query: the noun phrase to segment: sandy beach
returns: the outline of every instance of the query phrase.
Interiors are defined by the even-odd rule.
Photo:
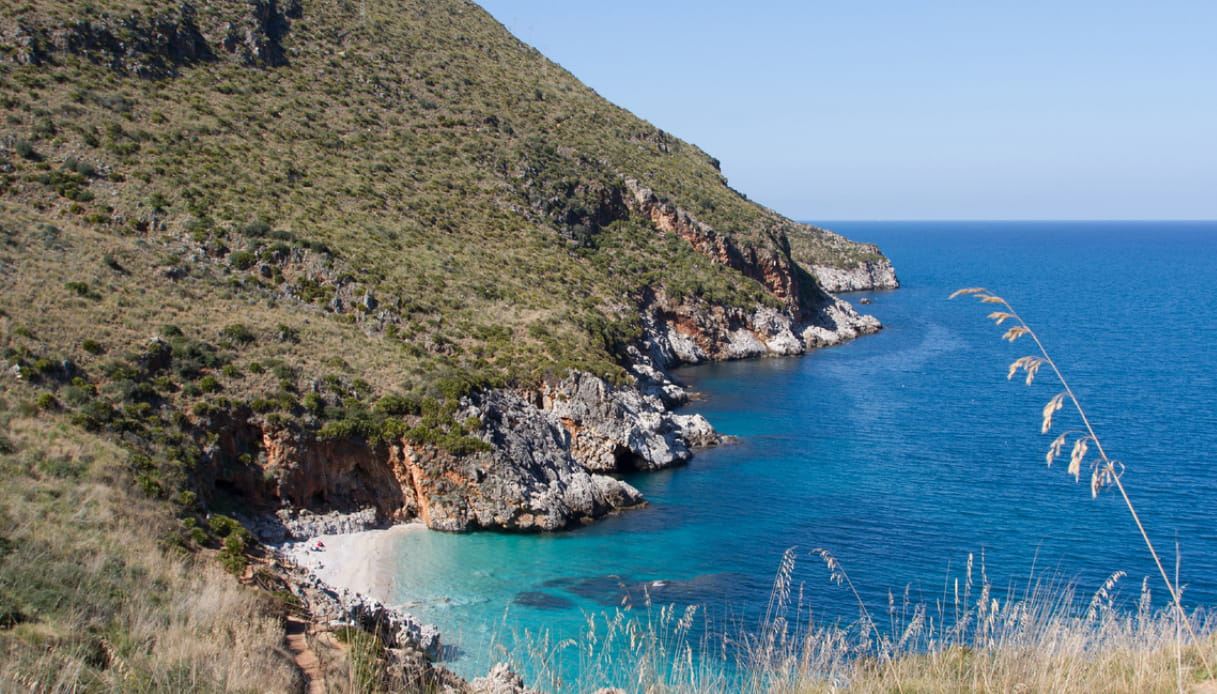
[[[394,591],[393,577],[388,556],[393,545],[393,539],[403,533],[426,532],[426,526],[421,523],[409,523],[385,529],[370,530],[352,533],[318,535],[306,541],[282,545],[279,549],[300,566],[307,569],[333,588],[340,591],[344,590],[388,603]]]

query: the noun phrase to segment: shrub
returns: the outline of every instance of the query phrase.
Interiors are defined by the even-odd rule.
[[[214,514],[208,518],[208,525],[211,530],[216,536],[223,537],[227,536],[243,526],[238,521],[222,514]]]
[[[257,261],[256,257],[252,252],[246,251],[235,251],[229,257],[229,262],[230,266],[239,270],[245,270],[252,266]]]
[[[30,161],[36,161],[41,158],[30,141],[23,139],[18,139],[14,145],[14,149],[19,156]]]
[[[94,299],[101,298],[92,291],[87,283],[79,281],[73,281],[65,283],[64,287],[75,294],[81,297]]]
[[[267,235],[271,228],[269,223],[263,220],[259,220],[250,223],[244,226],[240,229],[240,233],[251,238],[261,238]]]
[[[163,493],[163,486],[160,480],[155,477],[151,472],[143,472],[136,476],[135,480],[137,488],[146,496],[150,498],[155,498],[160,497]]]
[[[321,415],[325,406],[325,401],[318,393],[310,391],[303,396],[301,403],[306,410],[315,415]]]
[[[234,344],[245,345],[251,344],[256,340],[256,336],[248,326],[242,323],[234,323],[223,328],[220,332],[221,336]]]
[[[87,338],[81,342],[81,348],[85,351],[91,354],[99,355],[104,352],[103,346],[95,340]]]
[[[372,408],[375,413],[393,416],[413,415],[417,415],[421,413],[420,405],[417,400],[406,396],[396,395],[386,395],[379,400]]]
[[[273,412],[278,406],[277,402],[273,400],[259,397],[249,402],[250,407],[254,412],[261,413]]]

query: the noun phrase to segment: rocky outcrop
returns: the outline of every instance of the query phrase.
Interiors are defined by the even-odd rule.
[[[522,677],[516,673],[505,663],[495,664],[485,677],[475,678],[470,684],[470,694],[540,694],[540,692],[526,686]]]
[[[17,63],[39,65],[56,61],[58,55],[82,56],[92,62],[148,79],[159,79],[175,75],[180,67],[217,60],[227,55],[244,64],[275,67],[287,64],[287,58],[281,42],[290,30],[289,19],[301,16],[300,0],[287,0],[282,7],[273,0],[252,0],[247,3],[234,3],[232,12],[223,17],[210,17],[216,24],[200,27],[197,10],[188,2],[150,14],[134,12],[121,16],[101,15],[63,25],[48,25],[19,19],[0,31],[0,60],[5,56]]]
[[[476,417],[482,421],[481,437],[492,445],[492,450],[453,460],[450,469],[437,478],[434,465],[417,467],[418,498],[425,499],[420,515],[430,527],[453,531],[487,528],[521,531],[556,530],[587,523],[614,512],[644,504],[641,494],[627,483],[589,470],[572,456],[569,434],[556,416],[514,391],[490,391],[468,401],[458,418]]]
[[[891,263],[885,259],[881,261],[863,261],[850,268],[820,265],[813,265],[809,268],[819,283],[826,291],[835,293],[842,292],[864,291],[878,289],[894,289],[899,287],[899,282]]]
[[[788,240],[783,234],[774,239],[775,250],[736,243],[631,179],[626,179],[630,210],[647,218],[659,230],[675,233],[708,258],[759,282],[784,304],[782,308],[760,305],[748,309],[693,301],[673,302],[659,289],[641,299],[649,349],[661,369],[716,360],[797,355],[814,348],[833,345],[882,328],[874,317],[860,315],[847,303],[827,291],[870,289],[897,285],[893,269],[875,247],[855,244],[824,230],[815,230],[820,236],[843,246],[851,244],[872,252],[877,259],[861,261],[852,268],[812,266],[816,273],[814,277],[792,258]]]
[[[556,415],[515,391],[491,391],[466,400],[458,415],[463,422],[476,417],[489,450],[458,454],[437,445],[411,441],[371,442],[358,438],[325,439],[309,432],[269,425],[262,418],[247,412],[234,413],[229,420],[209,422],[209,427],[225,432],[206,453],[211,464],[201,467],[211,486],[231,489],[265,510],[290,509],[279,515],[279,530],[263,533],[283,538],[308,537],[323,532],[341,532],[418,518],[437,530],[466,531],[480,528],[519,531],[558,530],[592,522],[612,513],[644,504],[641,494],[628,484],[591,470],[572,455],[571,435]],[[700,418],[656,413],[663,407],[657,399],[636,401],[621,393],[622,402],[670,423],[667,430],[618,432],[639,449],[640,467],[658,467],[688,460],[688,447],[671,430],[681,422]],[[346,515],[361,509],[370,509],[371,517]],[[581,406],[590,413],[590,402]]]
[[[879,331],[882,327],[879,321],[872,316],[858,314],[849,303],[835,297],[831,297],[817,307],[814,318],[801,325],[801,338],[807,350],[837,345],[864,335]]]
[[[731,268],[760,283],[791,310],[798,311],[802,306],[802,296],[795,268],[788,253],[749,245],[737,244],[729,237],[719,233],[711,227],[699,221],[679,207],[658,197],[653,191],[644,187],[635,180],[626,178],[624,182],[630,194],[627,203],[631,211],[647,219],[658,230],[673,233],[686,241],[699,253],[714,261]]]
[[[691,446],[716,444],[719,439],[702,415],[684,415],[671,412],[662,398],[633,387],[614,387],[606,381],[587,373],[574,372],[555,386],[542,391],[542,407],[560,420],[569,434],[571,455],[587,469],[600,472],[618,472],[662,469],[686,463],[692,457]]]
[[[304,542],[321,535],[346,534],[383,528],[385,523],[380,514],[375,508],[366,508],[350,513],[345,513],[334,511],[318,514],[306,509],[281,509],[273,515],[243,520],[243,524],[257,535],[262,541],[274,544],[293,542]]]
[[[787,356],[800,355],[811,349],[833,345],[878,331],[882,326],[875,317],[859,314],[845,301],[826,295],[815,305],[807,309],[801,321],[788,312],[762,306],[750,311],[734,308],[673,301],[660,294],[655,296],[644,316],[647,350],[656,364],[665,369],[679,365],[768,356]]]

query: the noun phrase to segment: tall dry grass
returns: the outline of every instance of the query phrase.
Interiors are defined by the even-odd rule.
[[[118,480],[125,479],[126,452],[111,442],[68,425],[63,417],[46,415],[28,416],[9,410],[0,413],[7,444],[0,460],[0,606],[10,619],[0,621],[0,692],[294,692],[300,688],[299,674],[283,648],[284,632],[268,596],[243,586],[206,556],[182,554],[161,544],[172,525],[172,513],[160,502],[133,495]]]
[[[1168,592],[1180,626],[1192,642],[1198,640],[1198,636],[1185,612],[1178,583],[1170,575],[1122,481],[1123,463],[1110,457],[1075,392],[1037,334],[1008,301],[984,288],[975,287],[958,290],[948,297],[971,296],[984,303],[997,305],[1005,309],[992,312],[987,316],[999,326],[1008,321],[1012,324],[1001,338],[1012,343],[1025,336],[1034,343],[1036,353],[1021,357],[1010,364],[1006,378],[1011,379],[1021,371],[1025,376],[1025,385],[1032,385],[1041,368],[1047,366],[1062,389],[1043,406],[1041,433],[1048,434],[1053,428],[1055,415],[1069,403],[1083,426],[1080,430],[1067,430],[1059,434],[1048,447],[1046,462],[1050,467],[1067,446],[1071,449],[1068,472],[1078,481],[1084,467],[1088,468],[1089,486],[1093,498],[1106,488],[1114,488],[1134,522]],[[1216,674],[1209,659],[1202,654],[1204,669],[1210,676]]]
[[[951,588],[931,603],[914,602],[908,593],[889,596],[886,614],[875,614],[862,605],[856,621],[816,624],[793,578],[798,561],[824,559],[838,576],[845,568],[819,551],[803,555],[792,549],[782,558],[764,620],[751,628],[715,626],[698,610],[662,605],[588,616],[585,630],[575,637],[558,641],[545,632],[518,636],[496,656],[512,662],[538,690],[550,692],[593,692],[609,686],[647,694],[690,694],[708,692],[738,692],[744,694],[799,694],[916,692],[921,694],[1038,692],[1142,694],[1217,691],[1204,677],[1204,661],[1217,655],[1214,639],[1180,640],[1185,630],[1173,605],[1155,607],[1148,581],[1132,588],[1132,604],[1120,599],[1122,574],[1116,573],[1088,596],[1064,580],[1030,579],[1021,590],[1007,594],[987,580],[983,565],[970,557],[963,574],[949,581]],[[1211,635],[1214,621],[1202,610],[1186,615],[1191,631]]]

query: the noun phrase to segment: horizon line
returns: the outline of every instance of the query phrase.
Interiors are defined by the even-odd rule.
[[[814,224],[822,224],[842,222],[924,222],[945,223],[1008,222],[1015,223],[1041,222],[1112,223],[1217,223],[1217,218],[836,218],[819,221],[803,220],[795,220],[803,223]]]

